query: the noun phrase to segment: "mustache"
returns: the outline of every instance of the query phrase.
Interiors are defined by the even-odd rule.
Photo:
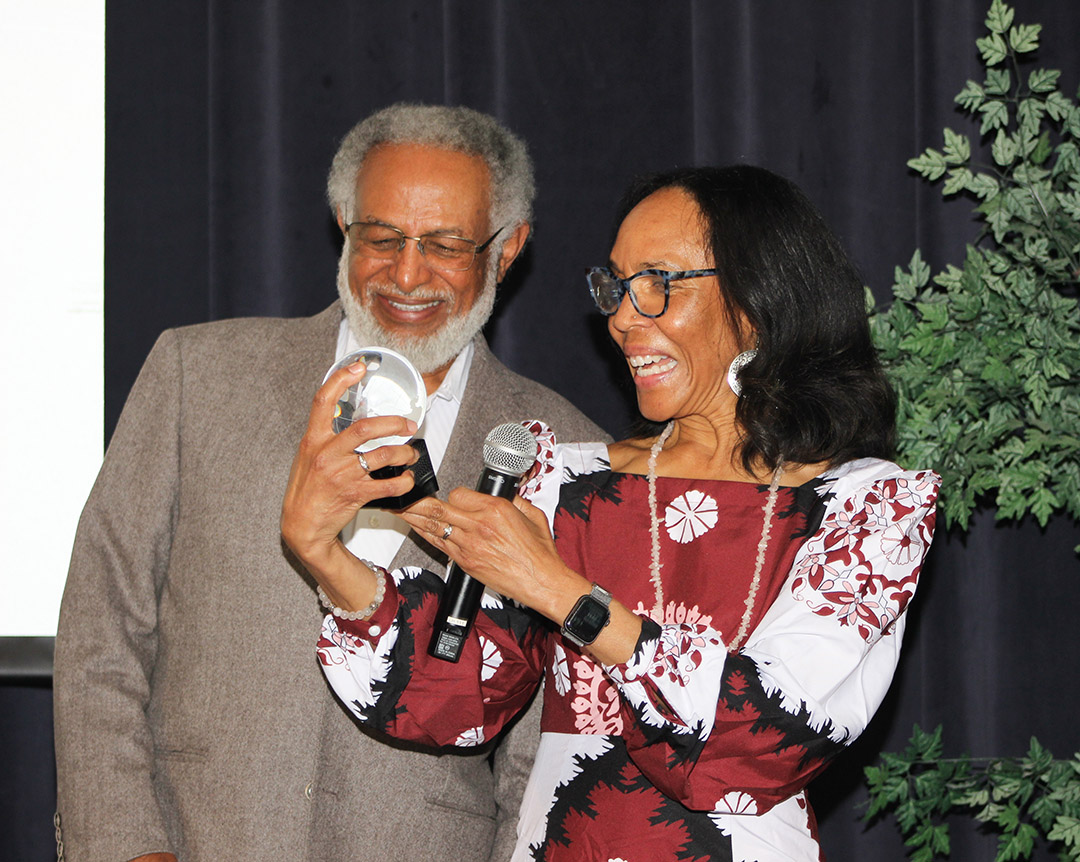
[[[420,288],[407,292],[403,291],[390,281],[385,283],[369,283],[368,289],[385,297],[407,301],[411,300],[428,301],[442,301],[454,304],[455,295],[451,292],[428,288]]]

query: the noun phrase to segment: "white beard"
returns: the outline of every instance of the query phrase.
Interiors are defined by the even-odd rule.
[[[447,301],[450,309],[447,319],[441,328],[434,333],[422,336],[407,336],[386,330],[368,309],[357,300],[349,285],[348,270],[349,246],[346,240],[339,262],[337,277],[337,288],[350,330],[361,346],[379,346],[388,347],[406,356],[421,374],[429,374],[449,365],[484,326],[492,313],[496,297],[497,279],[497,255],[491,255],[484,277],[484,284],[472,307],[463,313],[455,313],[459,299],[451,292],[419,289],[407,295],[411,298]],[[375,286],[392,295],[397,291],[391,282]]]

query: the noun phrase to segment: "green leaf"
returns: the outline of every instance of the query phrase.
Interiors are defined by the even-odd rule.
[[[1005,387],[1010,386],[1015,382],[1016,376],[1011,366],[997,356],[992,355],[987,358],[981,375],[982,379],[988,382],[1001,384]]]
[[[986,221],[993,233],[995,242],[1002,243],[1012,224],[1012,215],[1007,205],[1007,198],[1003,195],[999,194],[989,199],[979,209],[984,215]]]
[[[1034,848],[1034,843],[1038,834],[1034,827],[1027,823],[1023,823],[1011,834],[1002,835],[999,839],[998,852],[994,862],[1008,862],[1019,859],[1029,859]]]
[[[1059,122],[1070,115],[1073,109],[1073,103],[1066,96],[1056,91],[1049,94],[1045,100],[1046,109],[1052,119]]]
[[[983,807],[989,803],[989,791],[984,788],[973,790],[958,799],[959,804],[968,807]]]
[[[1065,125],[1065,131],[1075,138],[1080,138],[1080,108],[1071,106],[1063,118]],[[1048,102],[1051,100],[1048,96]]]
[[[1070,141],[1059,144],[1056,150],[1056,159],[1051,175],[1056,178],[1063,174],[1071,173],[1075,175],[1080,175],[1080,150],[1075,143]]]
[[[1038,69],[1031,72],[1028,82],[1029,89],[1034,93],[1045,93],[1055,89],[1060,74],[1060,70],[1046,69]]]
[[[970,113],[975,110],[984,102],[986,94],[984,88],[973,80],[968,80],[963,90],[955,97],[954,101]]]
[[[1080,847],[1080,819],[1070,816],[1062,816],[1057,818],[1047,837],[1050,841],[1059,841],[1069,847]]]
[[[922,258],[922,253],[916,248],[915,253],[908,262],[906,271],[897,266],[893,272],[893,279],[895,283],[893,287],[893,295],[902,299],[914,299],[916,293],[930,282],[930,266]]]
[[[987,94],[993,96],[1004,96],[1008,95],[1011,85],[1011,74],[1007,68],[1000,69],[988,69],[985,85]]]
[[[1051,515],[1060,507],[1060,500],[1045,486],[1033,490],[1029,503],[1031,512],[1041,527],[1045,528]]]
[[[917,723],[913,728],[913,732],[908,749],[908,754],[919,760],[938,760],[942,755],[943,748],[942,737],[943,729],[940,724],[931,732],[923,731]]]
[[[1046,110],[1045,103],[1034,98],[1020,100],[1017,111],[1017,116],[1022,127],[1033,137],[1038,134],[1039,124]]]
[[[1018,153],[1019,148],[1012,136],[1007,134],[1004,129],[999,129],[991,148],[991,153],[995,163],[1002,167],[1006,167],[1013,163]]]
[[[938,824],[934,828],[930,846],[934,853],[946,856],[950,855],[951,849],[948,826],[947,824]]]
[[[1004,38],[998,33],[994,33],[990,35],[976,40],[976,45],[980,52],[981,57],[987,66],[994,66],[1001,62],[1007,57],[1008,49]]]
[[[1014,15],[1014,11],[1001,0],[993,0],[985,23],[988,29],[993,33],[1003,34],[1008,30],[1012,23]]]
[[[1020,822],[1019,809],[1015,804],[1010,803],[1002,808],[995,819],[998,826],[1009,832],[1015,831],[1019,826]]]
[[[1033,801],[1029,809],[1029,815],[1041,830],[1044,835],[1048,833],[1056,819],[1061,813],[1061,804],[1047,796],[1041,796]]]
[[[1009,31],[1009,44],[1016,53],[1028,53],[1037,49],[1039,44],[1040,24],[1018,25]]]
[[[1052,753],[1044,746],[1040,743],[1036,737],[1032,736],[1029,741],[1029,747],[1025,764],[1025,769],[1036,772],[1042,772],[1048,769],[1053,761]]]
[[[1039,165],[1043,165],[1049,157],[1053,151],[1048,132],[1043,131],[1039,136],[1035,146],[1030,152],[1028,156],[1032,163]]]
[[[955,168],[948,171],[948,175],[942,191],[943,195],[947,196],[967,189],[973,178],[971,171],[965,167]]]
[[[921,156],[908,160],[907,166],[917,171],[931,181],[935,181],[941,177],[948,168],[943,154],[929,147]]]
[[[985,134],[992,129],[999,128],[1006,126],[1008,122],[1008,110],[1005,103],[998,100],[985,102],[979,110],[983,117],[980,129],[980,134]]]
[[[1067,194],[1057,194],[1057,200],[1063,211],[1070,217],[1080,223],[1080,193],[1074,192]]]
[[[976,175],[969,184],[969,189],[981,199],[988,199],[998,193],[1000,189],[997,179],[988,174],[981,173]]]
[[[966,164],[970,159],[971,153],[969,140],[966,136],[958,134],[947,127],[944,131],[944,155],[946,164],[953,165],[959,165]]]

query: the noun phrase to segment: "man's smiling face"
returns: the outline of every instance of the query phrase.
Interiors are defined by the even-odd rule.
[[[408,354],[425,375],[443,370],[486,321],[491,310],[498,273],[491,260],[492,250],[479,253],[468,270],[448,272],[430,264],[413,240],[406,240],[402,250],[390,258],[371,257],[352,247],[347,238],[338,283],[353,330],[362,341],[375,340]],[[490,234],[490,181],[488,169],[482,158],[431,146],[393,144],[377,146],[367,155],[357,176],[355,203],[352,213],[338,214],[343,230],[348,222],[367,222],[393,226],[409,236],[440,234],[463,237],[482,244]],[[442,345],[432,353],[432,348],[452,335],[453,344]]]

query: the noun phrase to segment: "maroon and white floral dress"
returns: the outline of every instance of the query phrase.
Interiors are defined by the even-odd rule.
[[[800,487],[780,489],[748,637],[738,650],[727,649],[742,619],[763,526],[767,487],[738,482],[659,478],[656,485],[665,608],[658,616],[650,573],[650,510],[646,477],[612,472],[602,444],[550,445],[542,468],[526,487],[531,500],[549,513],[562,559],[645,619],[635,654],[625,665],[601,666],[561,637],[556,626],[517,606],[486,595],[473,638],[457,665],[431,659],[425,652],[443,581],[434,573],[408,568],[395,571],[382,606],[370,621],[345,622],[327,615],[317,651],[334,691],[361,721],[394,736],[436,746],[475,746],[493,739],[543,682],[542,737],[522,807],[515,860],[817,860],[819,855],[814,818],[804,793],[805,784],[860,734],[884,697],[897,662],[907,606],[933,532],[938,478],[931,472],[907,472],[887,462],[868,458],[838,467]]]

